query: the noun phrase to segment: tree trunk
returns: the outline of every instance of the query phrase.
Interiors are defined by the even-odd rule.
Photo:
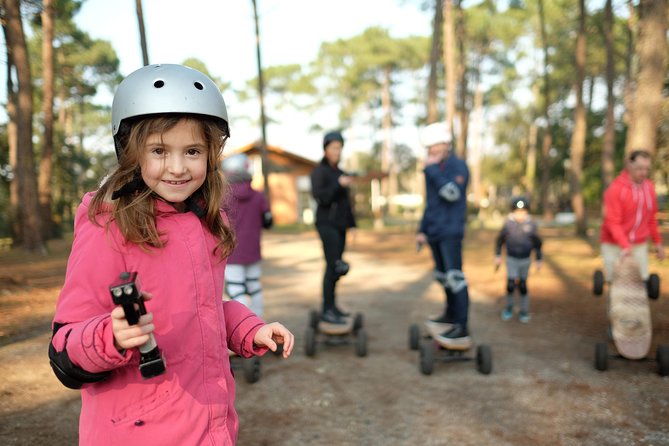
[[[614,91],[615,69],[615,59],[613,29],[613,21],[612,0],[607,0],[605,6],[604,28],[606,52],[606,70],[607,102],[605,128],[601,161],[602,167],[602,192],[606,189],[613,179],[615,174],[614,153],[615,155],[615,119],[614,115],[615,103]]]
[[[53,148],[53,138],[54,116],[53,110],[54,94],[54,50],[53,46],[54,24],[54,18],[55,14],[53,0],[43,0],[42,20],[43,42],[42,48],[43,68],[43,110],[44,128],[43,143],[38,180],[38,187],[39,201],[43,226],[43,238],[48,239],[55,235],[54,226],[52,218],[52,188]]]
[[[628,10],[629,16],[627,22],[627,44],[625,58],[625,78],[623,96],[624,111],[623,120],[627,127],[627,133],[632,132],[634,127],[633,112],[634,95],[635,89],[633,75],[634,71],[633,66],[635,58],[634,49],[635,43],[635,37],[637,33],[638,23],[638,15],[632,0],[628,0]],[[626,152],[627,148],[627,139],[626,144]]]
[[[392,203],[397,191],[397,168],[393,158],[392,123],[392,104],[390,87],[391,83],[391,67],[384,67],[383,82],[381,94],[382,122],[382,127],[384,135],[382,149],[382,159],[381,172],[388,172],[388,177],[382,180],[382,193],[386,199],[387,204],[387,208],[390,214],[395,213],[395,207]]]
[[[20,12],[20,0],[4,0],[3,4],[5,8],[6,22],[7,51],[11,53],[16,69],[18,84],[16,119],[17,129],[17,150],[15,179],[18,193],[20,222],[22,229],[22,245],[24,249],[31,252],[46,253],[45,245],[42,236],[38,200],[32,137],[33,96],[32,92],[30,64]]]
[[[533,121],[530,126],[529,131],[527,147],[527,156],[525,170],[525,188],[530,199],[533,200],[535,187],[534,186],[536,175],[537,144],[537,135],[538,131],[537,124]]]
[[[456,151],[459,157],[463,159],[467,159],[467,146],[469,119],[470,112],[467,108],[467,94],[468,90],[467,79],[465,75],[466,69],[466,60],[465,43],[466,39],[464,21],[464,14],[461,4],[461,0],[458,0],[456,6],[455,37],[458,49],[457,54],[456,85],[459,85],[459,99],[456,113],[458,117],[459,131],[457,135],[456,147]],[[476,69],[480,72],[480,64]]]
[[[550,151],[552,143],[551,125],[549,113],[550,101],[549,68],[549,55],[545,19],[544,5],[543,0],[538,0],[540,27],[540,31],[544,57],[543,64],[543,74],[544,118],[546,127],[543,135],[542,152],[541,181],[540,198],[543,215],[545,220],[552,219],[552,209],[550,203],[549,191],[550,175]]]
[[[7,104],[6,109],[8,117],[7,132],[9,151],[9,163],[13,173],[17,171],[17,103],[17,98],[12,77],[13,63],[13,59],[10,51],[7,51],[7,67],[6,72]],[[15,242],[20,242],[22,239],[22,229],[20,223],[18,204],[18,183],[14,175],[14,179],[9,184],[9,204],[10,206],[9,215],[12,233]],[[3,30],[6,42],[8,41],[7,36],[7,27],[3,24]]]
[[[632,115],[634,127],[627,135],[626,152],[641,149],[645,150],[654,155],[656,148],[657,131],[663,97],[662,92],[667,63],[667,0],[641,0],[639,6],[639,32],[636,47],[636,53],[638,57],[638,70]]]
[[[435,9],[434,13],[432,41],[430,57],[430,71],[428,81],[427,108],[427,124],[439,121],[438,105],[437,101],[438,97],[437,93],[438,89],[438,72],[440,56],[442,49],[443,11],[443,0],[435,0]]]
[[[475,132],[471,138],[472,142],[471,150],[468,150],[468,163],[470,167],[471,177],[472,192],[475,198],[476,207],[479,207],[484,197],[484,193],[482,185],[481,170],[481,163],[483,148],[483,142],[482,140],[484,116],[483,103],[483,90],[481,86],[480,78],[477,78],[475,87],[474,100],[473,121],[472,126]]]
[[[270,162],[267,153],[267,120],[265,110],[265,95],[264,97],[265,87],[261,54],[261,43],[259,23],[256,0],[252,0],[254,19],[256,43],[256,57],[258,77],[258,82],[257,86],[259,98],[261,135],[261,145],[260,149],[261,157],[261,164],[265,196],[271,208],[271,192],[269,182]]]
[[[569,177],[571,206],[576,218],[576,229],[577,235],[586,236],[587,224],[581,182],[585,149],[587,127],[586,118],[586,111],[583,99],[583,91],[585,76],[586,43],[585,30],[585,0],[579,0],[579,25],[576,43],[576,77],[574,85],[574,90],[576,98],[576,105],[574,115],[574,128],[571,139]]]
[[[454,125],[456,97],[456,69],[455,50],[454,27],[453,0],[444,0],[444,62],[446,73],[446,121],[452,134],[454,132],[453,123]]]
[[[146,37],[145,26],[143,17],[142,0],[136,0],[136,11],[138,22],[139,29],[141,50],[142,50],[143,64],[145,66],[149,65],[149,60],[147,44]]]

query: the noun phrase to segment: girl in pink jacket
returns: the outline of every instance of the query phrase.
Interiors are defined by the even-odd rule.
[[[223,178],[217,166],[229,132],[226,107],[217,86],[201,72],[179,65],[149,65],[130,74],[117,89],[112,106],[112,128],[119,166],[104,180],[98,191],[85,195],[75,217],[74,239],[64,284],[56,307],[49,356],[56,376],[68,387],[81,389],[82,403],[79,431],[80,445],[233,445],[237,439],[238,421],[234,407],[235,385],[229,362],[228,348],[245,357],[263,354],[283,343],[283,357],[289,357],[294,341],[292,333],[279,323],[267,324],[239,302],[221,301],[226,261],[234,246],[235,236],[219,206],[225,190]],[[136,278],[143,286],[132,288],[128,283]],[[138,303],[124,300],[139,296]]]

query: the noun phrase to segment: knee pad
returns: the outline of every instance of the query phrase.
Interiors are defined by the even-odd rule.
[[[452,269],[447,271],[446,276],[446,283],[449,288],[455,293],[459,292],[467,286],[467,283],[464,274],[461,270]]]
[[[249,296],[253,296],[257,294],[262,292],[262,286],[260,280],[257,278],[248,278],[246,279],[245,288],[246,292]]]
[[[443,272],[438,270],[434,270],[433,272],[433,276],[434,280],[441,284],[443,286],[447,288],[448,288],[448,285],[446,281],[446,274]]]
[[[337,260],[335,261],[334,272],[335,272],[337,276],[342,276],[346,275],[349,271],[350,267],[349,264],[342,260]]]
[[[247,291],[245,283],[227,281],[225,284],[225,292],[229,299],[233,300],[237,300],[241,297],[247,294]]]
[[[519,288],[520,292],[522,295],[526,295],[527,293],[527,286],[526,279],[520,279],[519,282]]]
[[[515,284],[515,279],[511,278],[508,278],[507,281],[507,292],[510,294],[514,292]]]

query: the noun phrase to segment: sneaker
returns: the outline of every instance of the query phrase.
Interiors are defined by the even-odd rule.
[[[530,317],[528,313],[524,311],[521,311],[519,314],[519,321],[522,323],[527,323],[530,321]]]
[[[333,309],[331,309],[326,311],[321,314],[320,321],[336,325],[346,325],[347,322],[341,316],[337,315]]]
[[[437,331],[447,331],[453,328],[453,324],[451,320],[444,315],[441,315],[437,317],[431,317],[424,322],[426,326]]]
[[[341,309],[335,305],[333,309],[334,312],[337,316],[342,317],[348,317],[352,314]]]
[[[467,329],[461,325],[455,323],[452,328],[435,337],[438,342],[449,347],[458,348],[464,348],[468,347],[471,343],[471,339]]]
[[[501,313],[501,318],[503,321],[507,321],[511,319],[513,315],[513,307],[511,306],[507,306]]]

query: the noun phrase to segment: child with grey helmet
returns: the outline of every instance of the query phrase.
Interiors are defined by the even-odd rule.
[[[252,178],[249,157],[243,153],[238,153],[224,159],[222,163],[223,173],[230,183],[231,191],[224,203],[237,238],[237,243],[234,250],[228,259],[225,278],[225,292],[228,298],[246,304],[257,316],[262,316],[264,304],[261,276],[262,272],[261,238],[263,229],[269,229],[273,223],[273,219],[269,204],[264,194],[252,187]]]
[[[245,357],[261,355],[283,343],[283,357],[289,357],[295,340],[291,332],[279,323],[266,323],[239,302],[221,300],[227,258],[234,248],[235,238],[226,214],[219,208],[226,189],[218,164],[229,133],[228,116],[222,95],[212,80],[198,71],[179,65],[148,65],[128,75],[118,87],[112,105],[112,131],[119,164],[96,191],[85,194],[75,216],[74,239],[64,284],[56,306],[49,355],[54,374],[68,387],[80,389],[82,401],[79,428],[79,442],[83,445],[196,444],[235,444],[239,424],[234,406],[235,384],[230,368],[228,348]],[[110,295],[110,285],[117,282],[121,278],[133,277],[145,311],[133,325],[123,306],[115,304]],[[153,337],[162,350],[165,367],[161,373],[148,378],[138,370],[142,348]]]
[[[531,218],[529,214],[529,201],[525,196],[512,197],[511,204],[511,211],[496,239],[495,246],[495,264],[498,269],[501,263],[502,246],[506,245],[507,292],[506,299],[506,304],[501,314],[502,321],[509,321],[514,315],[514,292],[517,286],[520,296],[519,320],[523,323],[528,323],[530,319],[529,310],[529,297],[527,283],[531,262],[531,253],[534,249],[537,270],[540,270],[542,263],[542,240],[538,234],[537,225]]]

